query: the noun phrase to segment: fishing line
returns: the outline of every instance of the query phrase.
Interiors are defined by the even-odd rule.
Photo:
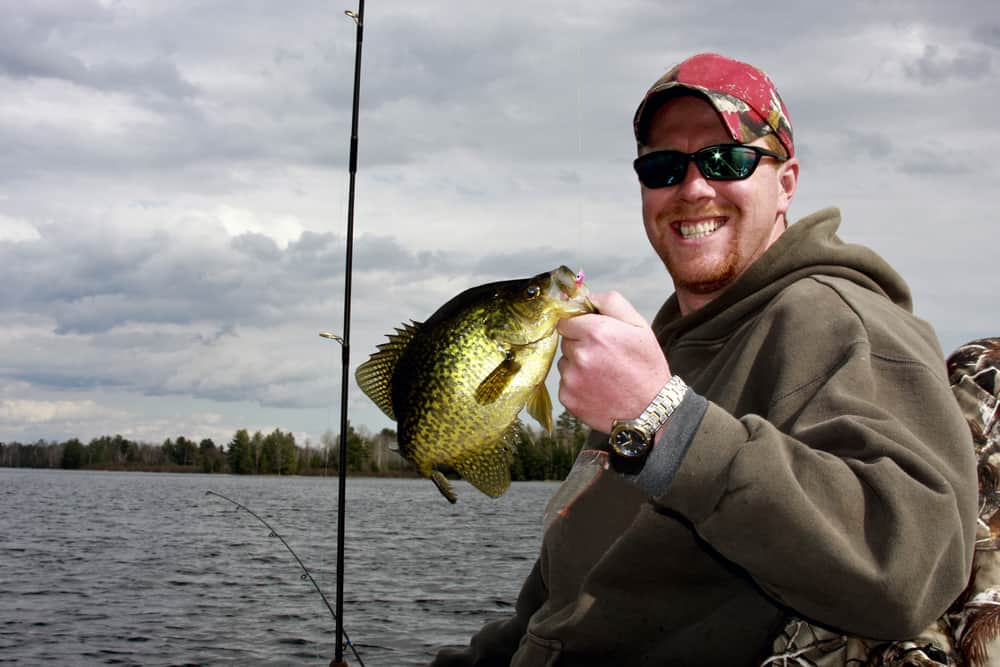
[[[217,496],[233,504],[239,509],[244,510],[265,526],[270,532],[269,537],[277,538],[297,562],[303,573],[299,578],[310,582],[335,620],[337,616],[325,595],[307,568],[286,540],[263,518],[248,507],[220,493],[210,490],[205,494]],[[343,635],[346,644],[352,651],[360,666],[364,667],[364,664],[354,645],[344,630]]]
[[[583,210],[582,206],[583,194],[583,143],[582,120],[582,79],[583,59],[582,34],[577,41],[577,55],[576,100],[577,158],[578,177],[577,182],[577,220],[578,242],[578,252],[580,248],[580,243],[582,235],[582,228]]]

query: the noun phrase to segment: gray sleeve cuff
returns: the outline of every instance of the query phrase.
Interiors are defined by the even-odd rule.
[[[685,456],[707,410],[709,401],[689,388],[687,394],[675,410],[659,435],[654,446],[641,470],[633,474],[622,474],[626,479],[630,480],[651,496],[659,496],[666,492]]]

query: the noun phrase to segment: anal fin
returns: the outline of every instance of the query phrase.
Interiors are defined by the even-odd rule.
[[[510,486],[510,466],[512,462],[520,425],[515,421],[498,440],[480,449],[468,453],[459,460],[453,463],[454,468],[470,483],[483,493],[494,498],[501,496]]]

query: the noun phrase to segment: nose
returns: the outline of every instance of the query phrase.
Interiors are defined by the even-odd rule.
[[[684,180],[679,185],[678,195],[684,200],[689,201],[695,201],[713,197],[715,193],[714,187],[702,174],[693,159],[687,166]]]

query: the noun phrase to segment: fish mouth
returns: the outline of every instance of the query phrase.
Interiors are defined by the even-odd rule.
[[[572,312],[584,313],[589,312],[596,312],[596,308],[589,298],[590,293],[589,289],[583,281],[583,272],[576,273],[564,265],[550,272],[551,281],[549,295],[552,299],[563,303]]]

